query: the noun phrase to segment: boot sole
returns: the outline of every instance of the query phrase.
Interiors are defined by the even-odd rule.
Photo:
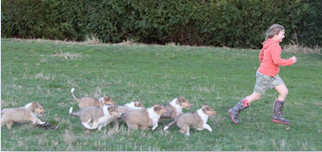
[[[232,121],[236,124],[234,125],[238,125],[239,124],[235,122],[233,118],[233,116],[230,109],[229,111],[228,109],[228,111],[230,114]]]
[[[273,122],[277,123],[290,124],[290,122],[285,122],[273,119]]]

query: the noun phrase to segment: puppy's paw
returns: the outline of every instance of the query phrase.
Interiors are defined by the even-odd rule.
[[[152,128],[152,130],[155,130],[157,128],[158,124],[155,124]]]
[[[169,127],[167,125],[166,128],[165,126],[163,130],[166,131]]]

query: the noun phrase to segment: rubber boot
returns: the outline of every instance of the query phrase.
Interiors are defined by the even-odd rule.
[[[282,111],[284,103],[283,101],[279,101],[278,99],[275,99],[273,107],[273,122],[287,124],[291,123],[290,122],[290,120],[283,118],[282,113]]]
[[[246,99],[247,98],[243,99],[237,103],[234,107],[228,110],[231,116],[232,121],[237,125],[239,124],[238,119],[238,114],[242,111],[249,107],[250,107],[250,105]]]

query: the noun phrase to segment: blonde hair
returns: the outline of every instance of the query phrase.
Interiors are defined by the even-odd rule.
[[[264,44],[267,39],[270,38],[271,38],[275,35],[279,34],[280,30],[281,31],[286,29],[281,25],[277,24],[274,24],[271,26],[270,27],[265,34],[266,38],[265,36],[265,41],[261,44]]]

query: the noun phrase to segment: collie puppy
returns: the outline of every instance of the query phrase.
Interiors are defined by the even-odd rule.
[[[196,112],[186,113],[176,118],[172,121],[166,126],[165,125],[164,131],[166,130],[175,123],[176,123],[179,128],[180,128],[180,132],[188,136],[190,136],[189,130],[191,126],[192,127],[195,128],[200,131],[204,129],[206,129],[210,132],[212,132],[212,131],[211,127],[207,124],[206,125],[209,116],[213,116],[217,113],[211,107],[205,104],[203,104],[201,109],[197,110]]]
[[[121,105],[117,105],[118,109],[119,112],[123,114],[127,113],[129,110],[138,109],[144,109],[145,107],[141,101],[132,101],[132,102],[125,104]],[[106,124],[102,125],[105,126],[111,123],[112,122],[117,120],[121,118],[119,117],[115,117],[111,118]]]
[[[88,129],[96,129],[101,130],[102,126],[108,122],[115,117],[120,117],[121,115],[122,114],[118,111],[118,107],[116,106],[111,106],[105,105],[107,106],[98,107],[100,106],[88,106],[84,108],[77,112],[71,112],[73,111],[73,107],[70,108],[69,113],[70,115],[79,117],[83,126]],[[92,126],[89,125],[92,124]]]
[[[125,104],[121,105],[117,105],[118,107],[119,112],[124,113],[128,112],[129,110],[136,109],[143,109],[145,108],[144,104],[140,101],[132,101],[132,102]]]
[[[124,121],[127,124],[128,128],[135,129],[141,129],[146,130],[148,127],[152,126],[152,130],[156,130],[155,129],[158,125],[158,121],[161,115],[165,113],[167,110],[161,105],[152,105],[154,106],[146,109],[136,109],[130,110],[126,113],[123,115],[122,115],[120,119]]]
[[[167,108],[167,112],[161,115],[161,119],[166,119],[171,118],[173,119],[183,114],[182,110],[184,109],[182,108],[190,109],[192,106],[186,98],[182,97],[177,97],[179,98],[175,98],[170,102],[164,105],[163,105],[166,110]]]
[[[81,109],[88,106],[98,106],[111,105],[115,105],[115,102],[108,96],[103,97],[101,98],[85,97],[80,98],[76,97],[76,95],[74,93],[74,88],[72,88],[71,91],[71,93],[73,97],[78,103],[79,108]]]
[[[22,123],[31,121],[33,125],[38,124],[42,125],[46,123],[37,118],[37,114],[39,114],[41,115],[45,113],[45,111],[41,104],[38,102],[33,102],[25,105],[24,107],[12,108],[3,109],[1,112],[2,117],[1,118],[1,128],[5,123],[8,129],[10,129],[14,122]]]

